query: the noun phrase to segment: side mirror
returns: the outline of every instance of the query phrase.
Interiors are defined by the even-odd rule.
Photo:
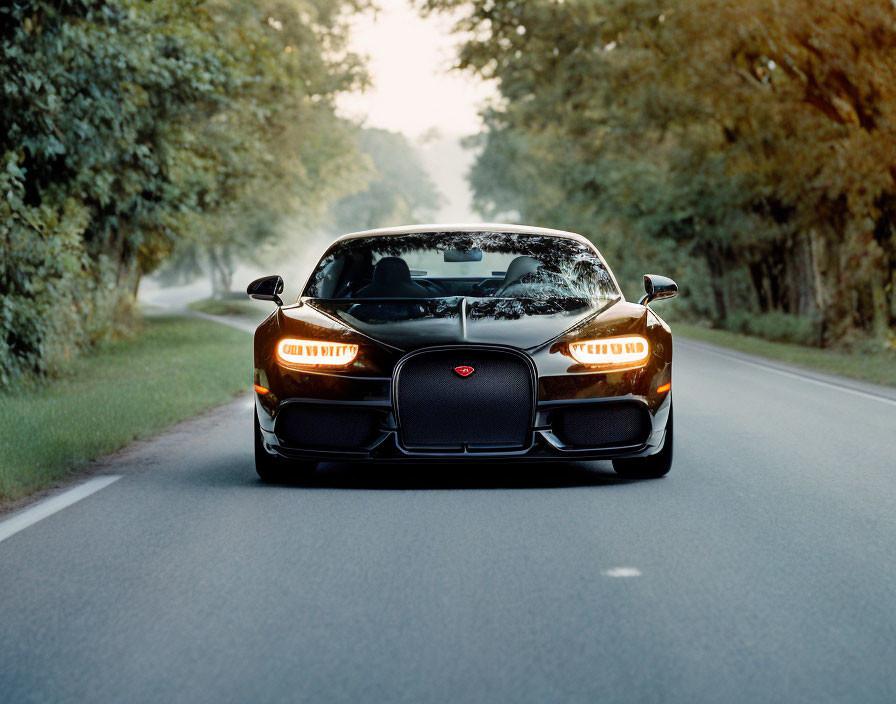
[[[278,306],[282,306],[283,302],[279,294],[283,292],[284,288],[284,283],[282,278],[278,275],[273,275],[260,278],[250,283],[246,290],[250,298],[258,300],[271,301],[275,302]]]
[[[646,294],[638,303],[642,305],[646,305],[655,300],[674,297],[678,291],[678,285],[671,279],[660,275],[646,274],[644,277],[644,286]]]

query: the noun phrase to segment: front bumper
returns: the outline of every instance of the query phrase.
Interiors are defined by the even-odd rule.
[[[535,419],[527,446],[513,450],[495,450],[414,451],[402,446],[400,429],[397,424],[390,399],[349,402],[302,398],[293,398],[282,401],[273,409],[256,394],[256,406],[264,442],[270,452],[288,458],[328,461],[407,462],[419,463],[432,462],[523,461],[587,461],[652,455],[662,450],[671,402],[671,394],[651,406],[646,398],[630,395],[591,399],[571,399],[539,402],[536,406]],[[299,404],[305,408],[338,409],[370,412],[379,419],[370,441],[350,450],[295,445],[286,443],[275,431],[278,414],[290,404]],[[560,410],[592,408],[601,404],[636,404],[642,409],[648,424],[644,439],[634,444],[605,444],[593,447],[573,446],[563,442],[557,432],[554,420]]]
[[[422,348],[405,354],[389,367],[390,375],[363,376],[322,370],[292,369],[271,362],[256,370],[256,382],[271,390],[267,395],[255,395],[259,424],[267,450],[285,457],[336,461],[435,462],[598,460],[652,455],[662,450],[671,404],[670,393],[659,393],[657,389],[671,381],[671,359],[654,354],[642,368],[606,372],[590,371],[568,363],[546,348],[531,355],[505,346],[452,345]],[[460,383],[451,368],[475,360],[476,375]]]

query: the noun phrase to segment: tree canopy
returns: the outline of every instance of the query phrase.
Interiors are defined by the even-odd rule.
[[[343,232],[349,232],[425,220],[439,207],[440,198],[413,145],[402,134],[375,128],[367,128],[357,132],[358,148],[367,161],[367,175],[365,184],[362,188],[338,201],[332,209],[332,218],[337,229]]]
[[[583,231],[608,250],[627,278],[645,265],[680,277],[690,308],[723,324],[741,310],[788,313],[811,322],[815,341],[827,343],[857,334],[871,334],[885,341],[896,323],[896,235],[893,228],[896,208],[896,8],[887,0],[793,0],[687,0],[671,5],[653,0],[429,0],[419,3],[425,11],[460,10],[463,35],[459,66],[498,81],[502,99],[484,113],[488,127],[472,178],[478,206],[490,215],[509,211],[526,220]]]
[[[356,154],[351,127],[334,115],[333,95],[360,87],[366,79],[359,59],[345,50],[346,12],[366,8],[366,0],[261,0],[251,3],[222,0],[16,0],[0,7],[0,156],[0,252],[0,384],[25,371],[50,371],[90,341],[111,333],[128,313],[140,276],[151,271],[181,243],[195,241],[213,248],[264,236],[277,217],[304,210],[317,212],[343,194]]]

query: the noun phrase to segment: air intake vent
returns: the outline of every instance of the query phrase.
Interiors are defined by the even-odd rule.
[[[553,432],[564,444],[580,448],[618,447],[641,445],[647,441],[651,428],[649,413],[645,407],[640,404],[632,402],[613,402],[607,403],[583,404],[556,410],[552,415]]]
[[[383,415],[380,411],[313,404],[290,403],[284,406],[280,411],[275,422],[275,433],[284,447],[302,449],[355,450],[370,444],[377,436]]]

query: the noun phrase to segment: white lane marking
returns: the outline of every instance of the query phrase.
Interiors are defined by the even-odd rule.
[[[703,351],[718,355],[740,363],[784,376],[801,380],[816,385],[834,389],[847,393],[881,402],[890,405],[896,406],[896,400],[883,396],[851,388],[847,386],[814,378],[806,375],[781,369],[774,366],[752,361],[714,349],[707,345],[684,339],[685,345],[691,345]]]
[[[92,479],[63,493],[40,502],[0,523],[0,542],[1,542],[22,530],[108,486],[121,478],[121,475],[104,475]]]
[[[601,573],[605,576],[612,578],[629,578],[642,576],[641,571],[634,567],[624,567],[617,567],[605,570]]]

